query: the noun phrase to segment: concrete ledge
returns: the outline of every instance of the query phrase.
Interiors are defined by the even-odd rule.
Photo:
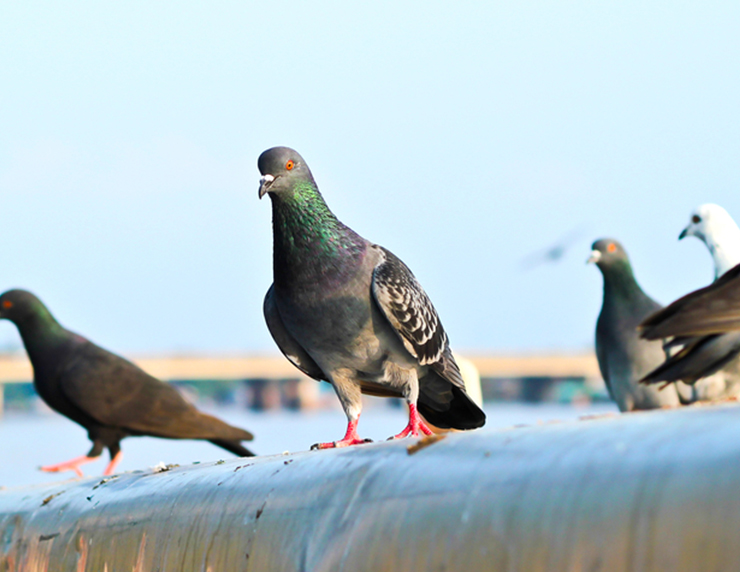
[[[733,404],[641,413],[517,429],[451,434],[438,441],[402,440],[333,451],[310,452],[174,468],[169,471],[128,473],[105,480],[98,478],[0,492],[0,570],[141,571],[181,572],[343,570],[560,571],[740,570],[740,407]]]

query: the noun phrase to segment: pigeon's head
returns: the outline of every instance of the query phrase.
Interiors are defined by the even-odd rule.
[[[291,192],[295,190],[297,183],[304,182],[313,183],[313,177],[303,158],[293,149],[286,147],[274,147],[263,152],[258,159],[258,167],[262,176],[260,180],[259,197],[262,198],[267,192],[277,196],[282,192]]]
[[[696,208],[692,213],[688,226],[682,230],[679,236],[679,240],[689,236],[694,236],[706,243],[712,242],[712,237],[727,228],[736,227],[735,223],[727,211],[721,206],[714,204],[704,204]]]
[[[17,324],[23,322],[28,318],[37,314],[41,311],[45,310],[43,303],[33,294],[28,291],[17,289],[7,291],[0,296],[0,319],[7,319]]]
[[[601,268],[607,267],[619,261],[621,262],[628,261],[627,254],[620,242],[613,239],[605,238],[595,241],[592,245],[592,250],[590,256],[587,260],[587,263],[594,263]]]

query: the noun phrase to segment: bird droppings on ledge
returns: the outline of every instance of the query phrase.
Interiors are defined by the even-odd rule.
[[[115,479],[119,478],[119,475],[112,475],[114,476],[104,478],[96,485],[91,490],[95,490],[105,484]]]
[[[243,468],[245,468],[249,467],[253,465],[253,463],[248,463],[246,464],[237,466],[234,470],[233,472],[236,472]]]
[[[60,496],[65,491],[61,491],[57,493],[55,493],[46,497],[42,500],[41,506],[45,506],[51,502],[54,498]]]
[[[266,506],[267,502],[266,500],[258,509],[255,516],[255,520],[258,520],[261,516]]]
[[[160,473],[169,471],[180,466],[179,464],[165,464],[163,461],[152,467],[152,472],[156,474],[156,473]],[[220,462],[223,463],[223,461]]]
[[[442,440],[446,438],[446,435],[442,434],[434,434],[429,436],[422,438],[417,442],[412,444],[407,447],[407,451],[409,455],[413,455],[423,449],[432,445],[437,442]]]

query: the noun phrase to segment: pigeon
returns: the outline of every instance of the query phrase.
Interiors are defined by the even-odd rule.
[[[337,219],[325,202],[304,159],[295,151],[286,147],[274,147],[263,152],[257,161],[261,176],[258,197],[271,196],[273,231],[273,282],[264,300],[264,314],[270,334],[286,358],[309,377],[331,383],[348,419],[346,434],[340,441],[315,444],[312,448],[322,449],[348,446],[366,442],[358,436],[357,427],[362,405],[361,394],[404,398],[409,407],[409,423],[395,438],[432,433],[420,415],[438,428],[473,429],[484,425],[485,415],[466,393],[460,371],[452,355],[447,335],[429,298],[409,268],[390,251],[363,238]]]
[[[85,428],[93,445],[87,454],[62,463],[41,467],[46,472],[74,471],[82,477],[81,465],[97,459],[106,447],[110,452],[110,461],[103,474],[111,475],[122,458],[120,441],[127,436],[152,436],[171,439],[204,439],[239,456],[254,456],[239,441],[253,440],[253,435],[247,431],[231,426],[214,417],[200,412],[190,404],[171,386],[151,376],[132,363],[96,345],[79,335],[64,328],[35,294],[22,290],[10,290],[0,295],[0,318],[13,322],[18,329],[33,367],[35,389],[47,405]]]
[[[711,254],[714,264],[715,280],[740,262],[740,229],[726,210],[718,205],[709,203],[701,205],[691,214],[689,225],[679,234],[679,240],[689,236],[695,236],[705,243]]]
[[[683,344],[684,340],[680,337],[672,339],[666,347],[676,347],[683,346],[681,350],[670,356],[665,363],[643,378],[644,383],[655,383],[681,380],[694,386],[695,401],[733,397],[740,395],[740,359],[734,359],[740,351],[740,333],[729,333],[724,335],[690,339],[690,343]],[[705,243],[713,259],[716,280],[740,262],[740,229],[726,210],[715,204],[703,204],[693,211],[689,224],[679,235],[679,240],[689,236],[695,236]]]
[[[594,242],[588,263],[595,263],[602,273],[604,281],[603,303],[596,327],[596,350],[599,367],[611,398],[622,412],[653,409],[669,406],[680,406],[681,402],[677,388],[672,385],[661,390],[639,384],[639,380],[648,372],[658,366],[665,358],[661,342],[650,342],[639,339],[636,327],[645,317],[662,307],[643,292],[635,278],[628,256],[622,245],[616,240],[605,238]]]
[[[669,347],[681,346],[680,350],[643,378],[644,383],[670,382],[679,379],[688,384],[726,368],[740,353],[740,264],[726,272],[712,284],[683,296],[665,308],[647,317],[639,326],[641,337],[650,340],[670,338]]]

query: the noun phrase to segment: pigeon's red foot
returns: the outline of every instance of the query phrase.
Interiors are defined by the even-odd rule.
[[[79,467],[84,464],[97,460],[98,457],[81,456],[68,461],[52,465],[43,466],[39,469],[45,472],[55,472],[74,471],[81,478],[83,474]]]
[[[415,404],[409,404],[409,423],[402,431],[390,439],[397,439],[407,437],[409,434],[413,436],[419,436],[420,432],[426,435],[432,435],[433,431],[425,424],[419,414]]]
[[[311,450],[337,448],[372,442],[370,439],[363,439],[358,436],[356,431],[358,420],[353,421],[349,421],[346,433],[343,439],[338,441],[323,443],[318,443],[311,446]]]
[[[103,474],[104,476],[113,475],[115,468],[122,458],[123,454],[122,451],[119,450],[111,460],[105,470]]]
[[[338,448],[367,443],[373,442],[369,439],[364,439],[357,437],[352,439],[347,439],[345,438],[339,441],[320,443],[315,444],[310,448],[315,449],[323,449]]]

